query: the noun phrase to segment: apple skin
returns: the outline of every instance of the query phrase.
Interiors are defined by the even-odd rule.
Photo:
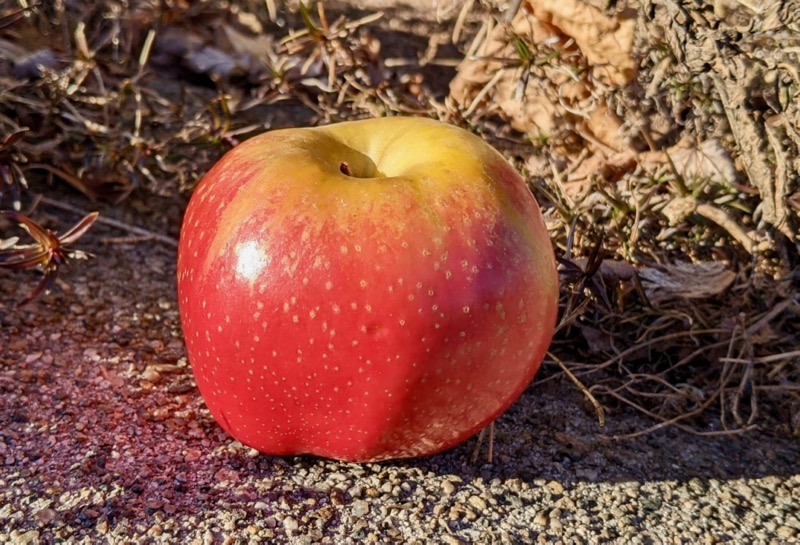
[[[428,455],[456,445],[492,421],[517,399],[536,374],[553,335],[557,311],[558,281],[553,253],[541,213],[525,182],[496,150],[468,131],[429,119],[396,117],[342,123],[323,127],[276,130],[253,138],[232,149],[205,175],[189,202],[181,232],[178,260],[178,298],[189,358],[199,389],[215,419],[234,439],[272,456],[306,454],[348,461],[372,461]]]

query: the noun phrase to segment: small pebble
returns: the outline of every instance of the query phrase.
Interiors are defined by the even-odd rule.
[[[468,502],[472,506],[480,511],[483,511],[487,509],[487,504],[485,500],[479,496],[474,495],[469,497]]]
[[[284,529],[288,532],[293,532],[295,531],[300,527],[296,519],[290,516],[288,516],[282,521]]]
[[[554,480],[548,482],[546,486],[552,494],[559,495],[564,494],[564,486],[559,482]]]
[[[362,517],[368,514],[370,509],[369,505],[366,501],[362,500],[355,500],[352,505],[352,511],[354,515],[358,517]]]

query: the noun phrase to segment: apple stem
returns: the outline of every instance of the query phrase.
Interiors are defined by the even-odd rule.
[[[341,163],[339,168],[342,173],[348,176],[352,176],[350,169],[350,168],[347,162],[341,162]]]

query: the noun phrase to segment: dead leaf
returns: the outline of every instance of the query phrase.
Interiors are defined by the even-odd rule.
[[[657,305],[674,299],[700,299],[712,297],[725,291],[734,281],[736,274],[720,262],[710,262],[694,263],[678,262],[674,264],[655,267],[645,267],[638,270],[638,274],[642,281],[642,285],[651,303]]]
[[[150,58],[150,62],[158,66],[162,66],[166,67],[173,66],[181,61],[188,55],[194,53],[204,46],[205,39],[186,28],[175,26],[168,26],[158,31]]]
[[[242,63],[248,67],[248,73],[253,74],[264,71],[270,67],[273,63],[272,56],[274,56],[274,40],[269,36],[265,34],[246,34],[229,25],[224,25],[221,30],[225,40],[240,59]]]
[[[195,73],[204,74],[213,79],[228,79],[239,76],[248,76],[255,79],[271,71],[274,43],[273,39],[265,34],[250,34],[221,21],[213,32],[202,32],[179,25],[172,25],[161,29],[157,35],[151,59],[152,64],[165,67],[182,64]]]
[[[477,49],[476,55],[462,62],[450,87],[451,96],[469,116],[478,111],[484,115],[501,114],[517,130],[526,134],[535,142],[546,142],[561,157],[574,157],[578,152],[587,151],[580,165],[563,165],[570,173],[567,180],[574,198],[584,193],[591,179],[624,171],[633,164],[629,136],[621,120],[602,98],[608,91],[599,92],[594,88],[599,85],[615,87],[630,84],[637,69],[632,55],[636,13],[624,11],[614,16],[607,15],[588,0],[527,0],[510,24],[496,25]]]
[[[678,225],[691,215],[697,210],[697,202],[695,198],[691,196],[686,196],[682,197],[673,197],[661,210],[662,214],[667,217],[670,226]]]
[[[662,166],[667,166],[682,178],[687,187],[691,189],[701,183],[710,182],[725,184],[730,184],[739,178],[739,174],[736,169],[730,154],[717,139],[712,138],[696,145],[685,140],[662,152],[650,152],[642,155],[642,164],[652,171]]]
[[[630,83],[635,76],[636,66],[632,54],[636,20],[635,10],[628,10],[613,17],[605,15],[600,9],[583,0],[537,0],[528,2],[529,9],[539,21],[551,25],[574,40],[594,71],[594,77],[609,85],[620,86]]]
[[[599,267],[598,272],[601,276],[604,282],[608,284],[612,284],[624,281],[630,281],[634,276],[636,272],[636,267],[630,263],[624,261],[609,259],[604,259]],[[572,261],[585,272],[588,262],[588,257],[578,257]]]
[[[59,63],[55,53],[50,49],[41,49],[32,52],[14,61],[12,70],[12,74],[15,78],[22,79],[34,79],[42,77],[47,70],[54,71],[58,69]]]
[[[245,69],[240,60],[228,53],[213,46],[205,46],[198,50],[190,53],[186,57],[186,61],[190,69],[198,73],[206,74],[213,79],[221,78],[228,79],[233,76],[245,74]]]
[[[594,327],[584,324],[577,323],[577,326],[580,332],[587,344],[588,348],[591,353],[608,353],[613,351],[613,346],[611,336],[606,332]]]
[[[599,179],[607,183],[619,181],[625,173],[636,167],[637,155],[633,150],[629,149],[620,152],[607,154],[600,151],[588,157],[570,170],[563,184],[565,195],[575,202],[582,200],[591,190],[593,181]]]

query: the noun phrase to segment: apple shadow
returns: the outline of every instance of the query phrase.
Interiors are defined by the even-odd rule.
[[[629,409],[606,413],[605,426],[601,427],[595,409],[566,377],[551,377],[543,382],[538,378],[495,424],[492,461],[487,461],[488,445],[486,440],[480,445],[475,463],[471,461],[478,441],[475,437],[454,448],[431,457],[404,462],[409,465],[440,474],[455,474],[465,480],[519,479],[529,483],[539,480],[556,480],[563,484],[581,482],[648,482],[669,480],[684,482],[694,479],[736,480],[769,477],[788,477],[800,474],[800,444],[793,438],[774,435],[756,430],[741,434],[699,435],[669,426],[631,438],[615,439],[617,435],[634,434],[656,423]]]
[[[539,384],[535,382],[523,394],[495,423],[492,461],[487,460],[488,442],[485,438],[479,446],[477,435],[448,450],[428,457],[361,464],[344,463],[307,456],[281,458],[266,455],[250,456],[232,453],[228,463],[266,476],[273,473],[276,465],[292,471],[324,467],[331,471],[350,474],[358,467],[357,473],[377,474],[397,470],[404,472],[448,478],[454,476],[464,483],[519,480],[535,487],[543,482],[556,481],[566,487],[580,483],[650,483],[664,481],[683,483],[698,480],[702,483],[771,477],[787,478],[800,474],[800,444],[791,437],[780,437],[757,431],[726,435],[698,435],[671,426],[627,439],[613,439],[615,435],[634,433],[652,426],[654,422],[628,409],[606,414],[605,426],[601,427],[594,409],[568,379],[555,376]]]

